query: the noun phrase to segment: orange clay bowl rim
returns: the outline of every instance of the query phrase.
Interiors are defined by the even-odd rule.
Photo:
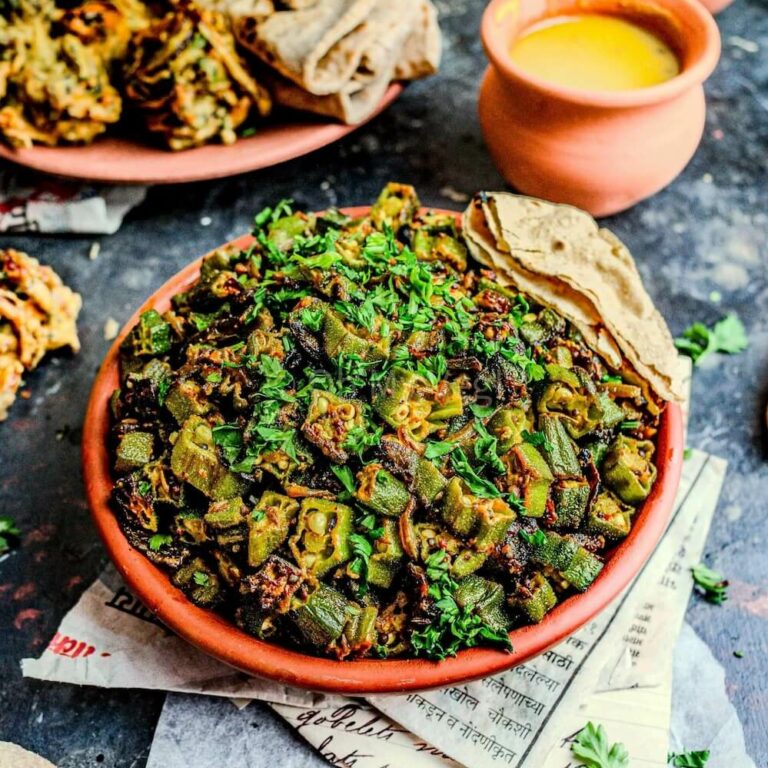
[[[487,55],[494,67],[502,73],[504,77],[518,84],[559,100],[599,108],[627,108],[645,106],[662,102],[675,97],[692,87],[705,81],[717,65],[720,56],[721,44],[719,30],[712,15],[699,0],[676,0],[673,12],[668,3],[662,3],[661,7],[679,17],[686,17],[699,25],[698,33],[701,37],[701,45],[697,55],[683,67],[680,73],[672,78],[656,85],[626,91],[605,91],[562,86],[531,74],[513,62],[509,54],[510,39],[499,31],[500,22],[509,12],[510,0],[492,0],[484,12],[481,23],[481,39]],[[622,9],[639,11],[653,9],[653,5],[639,0],[627,0],[627,2],[617,2],[613,15],[622,16]],[[576,13],[590,11],[589,7],[581,7],[578,0],[573,0],[572,12]],[[549,17],[544,13],[539,20],[534,21],[520,32]],[[566,15],[570,9],[564,9],[557,16]]]
[[[399,692],[445,686],[476,679],[511,668],[541,653],[569,636],[599,613],[629,584],[653,551],[666,528],[678,486],[683,459],[683,431],[681,410],[677,404],[669,404],[662,415],[657,444],[658,478],[646,502],[636,514],[630,535],[611,552],[600,575],[586,592],[567,598],[548,614],[541,623],[513,630],[510,635],[515,650],[511,653],[485,648],[462,649],[457,656],[438,662],[421,659],[393,660],[368,659],[340,661],[312,656],[252,637],[219,615],[194,605],[171,582],[168,575],[129,545],[110,506],[109,497],[113,485],[107,441],[110,422],[108,400],[119,383],[118,362],[119,345],[142,313],[152,307],[163,313],[169,306],[172,295],[189,288],[198,277],[202,258],[188,265],[159,288],[128,321],[105,357],[93,386],[85,419],[82,447],[82,462],[86,493],[94,523],[112,560],[132,592],[174,632],[204,652],[251,675],[318,691],[353,694]],[[231,241],[228,245],[243,249],[254,240],[249,234]],[[363,215],[369,210],[368,206],[344,209],[348,214]],[[458,212],[441,211],[459,218]]]

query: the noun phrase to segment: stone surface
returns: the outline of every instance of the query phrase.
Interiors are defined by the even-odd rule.
[[[78,446],[89,385],[108,345],[102,330],[110,317],[122,323],[146,296],[192,258],[248,229],[252,214],[266,203],[288,196],[311,209],[368,202],[388,179],[416,184],[426,204],[461,208],[464,194],[503,185],[484,148],[475,112],[476,90],[485,63],[478,37],[480,0],[442,0],[441,8],[447,48],[441,76],[412,86],[386,114],[338,144],[274,169],[216,182],[154,189],[117,235],[102,239],[98,260],[87,259],[92,238],[3,237],[0,245],[24,248],[53,266],[86,300],[79,327],[84,348],[77,358],[51,358],[26,380],[31,397],[15,404],[11,418],[0,426],[0,514],[13,515],[24,532],[23,546],[0,562],[0,739],[15,741],[66,768],[103,765],[108,768],[143,768],[164,696],[158,693],[81,689],[20,679],[18,659],[40,652],[70,605],[104,565],[104,554],[90,523],[82,492]],[[607,222],[634,250],[648,288],[676,334],[694,320],[714,321],[730,309],[738,312],[749,330],[750,351],[734,358],[714,358],[696,372],[689,443],[729,459],[729,476],[709,540],[707,562],[731,577],[731,599],[720,609],[693,598],[687,618],[725,667],[728,688],[745,727],[748,749],[758,766],[768,764],[766,661],[768,654],[768,579],[764,562],[768,534],[767,475],[764,423],[768,380],[768,288],[766,273],[768,218],[768,9],[763,0],[738,0],[718,18],[723,35],[723,62],[708,84],[708,119],[702,147],[682,176],[665,191]],[[286,751],[307,749],[299,740],[282,728]],[[261,707],[258,718],[275,717]]]

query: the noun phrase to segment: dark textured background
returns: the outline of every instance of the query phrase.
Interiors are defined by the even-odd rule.
[[[86,299],[79,325],[83,348],[79,357],[50,359],[27,379],[31,399],[18,401],[9,420],[0,426],[0,513],[13,515],[24,532],[22,547],[0,562],[0,738],[21,743],[66,768],[96,765],[116,768],[143,767],[164,694],[135,691],[107,691],[22,680],[18,660],[41,652],[63,616],[105,564],[105,555],[90,523],[82,492],[78,447],[87,395],[94,373],[109,344],[103,338],[104,322],[111,317],[122,323],[148,294],[194,257],[248,229],[253,212],[277,198],[290,197],[312,209],[369,202],[390,178],[415,184],[427,204],[461,208],[450,196],[503,185],[484,148],[476,117],[476,91],[485,62],[477,34],[483,3],[478,0],[445,0],[440,3],[447,48],[441,76],[413,85],[386,114],[336,145],[280,167],[224,181],[153,189],[117,235],[101,239],[101,254],[95,262],[86,257],[93,238],[3,237],[0,245],[21,247],[49,263]],[[750,333],[750,351],[736,357],[714,359],[695,374],[690,444],[729,459],[728,479],[707,544],[707,561],[730,576],[730,600],[720,609],[693,598],[687,617],[726,668],[729,692],[744,723],[748,747],[758,766],[768,766],[768,662],[768,576],[766,567],[768,474],[763,426],[768,386],[768,284],[766,276],[768,217],[768,7],[765,0],[738,0],[718,18],[723,37],[723,59],[708,85],[708,120],[701,149],[681,177],[664,192],[607,222],[635,253],[648,288],[676,334],[693,320],[713,321],[730,309],[739,312]],[[287,732],[281,737],[296,750],[306,749]]]

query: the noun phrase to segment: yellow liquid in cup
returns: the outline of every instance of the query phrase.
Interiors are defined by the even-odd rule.
[[[558,85],[588,90],[613,91],[638,89],[662,83],[680,74],[680,64],[674,52],[665,42],[646,29],[618,17],[594,14],[558,17],[536,25],[513,42],[511,49],[511,59],[521,68],[530,74]]]

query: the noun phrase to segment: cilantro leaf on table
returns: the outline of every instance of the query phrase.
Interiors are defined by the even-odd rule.
[[[732,313],[716,323],[712,328],[708,328],[704,323],[696,322],[683,331],[682,335],[674,340],[678,350],[692,358],[694,365],[698,365],[705,357],[714,352],[719,352],[729,354],[736,354],[746,349],[748,345],[748,340],[744,326],[738,316]]]
[[[706,749],[701,751],[693,751],[681,753],[669,753],[667,757],[667,763],[674,768],[705,768],[710,756],[710,752]]]
[[[707,601],[716,605],[722,605],[727,598],[727,588],[729,583],[722,574],[709,568],[703,564],[699,564],[691,568],[692,577],[696,586]]]
[[[4,554],[10,550],[12,545],[12,540],[17,540],[21,535],[21,531],[17,526],[14,519],[10,516],[5,515],[0,517],[0,554]]]
[[[587,768],[629,768],[629,755],[624,745],[617,742],[610,746],[604,726],[588,722],[584,728],[579,732],[571,746],[572,754]]]

